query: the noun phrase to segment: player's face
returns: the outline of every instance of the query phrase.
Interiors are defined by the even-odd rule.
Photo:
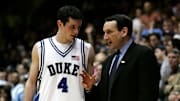
[[[109,47],[109,48],[114,49],[118,49],[122,46],[123,42],[122,44],[123,37],[123,35],[122,31],[119,31],[117,27],[117,22],[115,21],[106,21],[104,24],[103,28],[104,34],[104,39]]]
[[[69,18],[68,22],[66,22],[66,24],[62,26],[60,30],[62,30],[60,31],[64,33],[62,34],[65,36],[63,36],[67,42],[72,42],[77,36],[79,32],[82,22],[83,21],[79,19],[75,19]]]

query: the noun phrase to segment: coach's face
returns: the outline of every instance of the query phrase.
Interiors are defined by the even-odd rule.
[[[117,27],[117,22],[114,20],[110,21],[107,21],[105,22],[103,27],[104,35],[104,39],[109,47],[109,48],[114,49],[120,49],[123,45],[124,44],[123,41],[124,38],[127,34],[128,33],[124,33],[124,29],[127,29],[123,27],[122,30],[119,31]]]

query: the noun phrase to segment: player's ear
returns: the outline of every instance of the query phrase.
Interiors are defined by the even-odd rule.
[[[63,22],[60,20],[57,20],[57,24],[59,28],[60,27],[63,25]]]

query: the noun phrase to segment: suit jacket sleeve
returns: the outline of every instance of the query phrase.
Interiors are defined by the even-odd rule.
[[[160,75],[159,70],[160,72],[158,65],[157,66],[157,61],[154,55],[153,51],[149,50],[145,50],[147,51],[142,51],[143,53],[139,56],[139,60],[140,59],[137,67],[139,68],[137,68],[138,74],[137,72],[138,76],[138,90],[139,92],[138,97],[138,101],[157,101],[158,95],[159,83]]]

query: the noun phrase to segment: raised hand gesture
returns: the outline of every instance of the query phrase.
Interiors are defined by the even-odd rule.
[[[95,75],[90,76],[84,69],[82,72],[83,73],[79,75],[81,75],[83,79],[82,83],[84,88],[86,89],[84,90],[90,91],[94,84],[95,84],[96,80],[95,79]]]

